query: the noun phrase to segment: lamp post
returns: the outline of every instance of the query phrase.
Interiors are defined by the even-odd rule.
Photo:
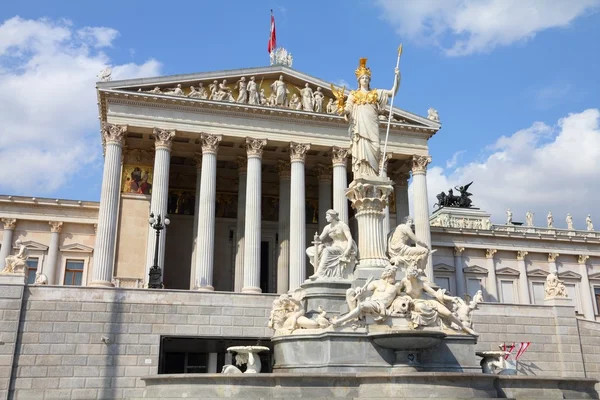
[[[154,213],[151,213],[148,221],[150,225],[156,232],[155,250],[153,266],[149,269],[149,275],[148,288],[152,288],[157,289],[162,288],[162,282],[161,277],[162,273],[161,269],[158,264],[158,257],[160,238],[160,233],[163,229],[171,223],[168,217],[164,217],[164,223],[161,223],[161,216],[159,213],[155,218]]]

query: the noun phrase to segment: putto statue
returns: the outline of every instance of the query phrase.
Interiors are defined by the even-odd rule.
[[[436,197],[438,201],[434,206],[436,206],[440,208],[445,207],[472,208],[472,201],[469,197],[473,195],[468,192],[469,187],[474,183],[472,182],[468,184],[463,186],[455,186],[454,190],[458,190],[459,194],[458,196],[454,195],[453,189],[449,189],[448,194],[443,192],[439,193]]]
[[[477,336],[476,332],[471,328],[470,312],[461,311],[462,320],[456,312],[450,310],[459,308],[454,305],[462,300],[445,294],[445,289],[434,290],[421,270],[417,268],[416,263],[410,263],[406,269],[406,277],[399,282],[395,279],[397,268],[393,266],[389,266],[383,271],[380,279],[373,281],[371,277],[364,286],[348,290],[347,297],[351,312],[336,320],[332,321],[333,326],[339,326],[357,318],[362,318],[368,315],[372,316],[376,323],[380,323],[391,317],[404,317],[410,320],[409,326],[413,329],[430,326],[460,330],[472,335]],[[477,303],[473,302],[469,307],[476,308]]]
[[[315,321],[305,316],[306,312],[303,303],[305,293],[302,289],[297,289],[291,294],[283,294],[274,300],[268,323],[268,327],[274,330],[276,335],[289,334],[298,329],[323,329],[330,325],[329,321],[325,316],[323,311]]]
[[[358,84],[358,89],[350,92],[346,103],[344,104],[343,94],[337,98],[338,108],[349,123],[349,129],[351,140],[352,166],[354,177],[371,177],[378,176],[381,157],[379,131],[380,122],[378,116],[385,111],[390,96],[394,96],[397,92],[400,80],[400,72],[398,68],[395,69],[395,81],[391,90],[371,89],[370,85],[371,77],[371,70],[366,66],[367,58],[360,58],[359,66],[355,71]]]
[[[332,278],[335,279],[349,279],[352,275],[356,262],[357,248],[356,244],[352,238],[348,225],[344,222],[339,220],[339,215],[335,210],[331,209],[326,212],[326,218],[329,224],[324,227],[323,232],[319,235],[315,234],[314,246],[309,247],[306,251],[312,264],[315,268],[315,273],[308,279],[315,280]]]
[[[421,264],[427,258],[431,251],[427,244],[419,240],[413,232],[412,230],[413,220],[409,215],[403,224],[399,224],[392,232],[388,240],[388,254],[391,264],[398,266],[405,265],[411,263]],[[410,246],[411,239],[417,246]]]
[[[546,277],[546,282],[544,287],[545,291],[545,298],[550,298],[559,297],[564,298],[568,297],[564,283],[558,277],[555,273],[551,273]]]
[[[21,274],[25,273],[27,266],[26,262],[29,256],[27,246],[19,239],[15,242],[15,246],[19,248],[19,249],[16,255],[10,255],[5,258],[5,268],[0,273],[15,274]]]

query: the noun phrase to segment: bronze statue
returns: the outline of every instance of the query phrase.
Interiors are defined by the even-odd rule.
[[[463,186],[455,186],[454,190],[456,190],[461,194],[458,196],[454,195],[453,189],[449,189],[448,194],[444,192],[439,193],[436,197],[438,201],[434,206],[439,208],[446,207],[468,208],[472,208],[472,201],[469,197],[473,195],[468,192],[469,187],[471,186],[473,182]]]

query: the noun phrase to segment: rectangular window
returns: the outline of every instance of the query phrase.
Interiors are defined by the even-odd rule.
[[[467,291],[469,295],[470,295],[472,299],[475,295],[477,291],[482,289],[482,280],[480,279],[474,278],[470,278],[468,279],[467,280]]]
[[[543,305],[544,303],[545,293],[544,286],[544,282],[532,282],[533,299],[533,303],[539,305]]]
[[[594,287],[594,293],[596,301],[596,305],[597,315],[599,315],[600,313],[600,288],[596,287]]]
[[[447,290],[448,291],[450,291],[450,279],[447,277],[435,277],[435,283],[441,288],[443,288]]]
[[[500,281],[501,297],[501,301],[504,303],[515,303],[514,288],[514,281],[502,280]]]
[[[579,305],[579,299],[577,294],[576,285],[574,284],[565,284],[565,286],[568,297],[572,299],[572,303],[575,308],[576,313],[581,313],[581,308]]]
[[[67,260],[66,263],[64,285],[82,286],[82,281],[84,265],[84,260]]]
[[[37,272],[39,259],[36,257],[29,257],[26,262],[28,266],[27,269],[27,283],[30,284],[34,284],[36,279],[36,274]]]

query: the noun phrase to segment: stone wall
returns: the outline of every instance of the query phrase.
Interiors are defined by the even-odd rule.
[[[531,342],[531,346],[519,360],[518,374],[572,377],[585,377],[582,352],[579,336],[578,324],[573,307],[563,306],[521,305],[511,304],[484,303],[479,305],[479,310],[474,311],[474,328],[480,335],[477,346],[477,351],[488,350],[497,350],[499,344],[504,343]]]
[[[26,306],[21,317],[21,326],[18,337],[18,347],[14,361],[11,391],[16,399],[115,399],[140,397],[144,383],[139,378],[157,373],[160,336],[165,335],[253,338],[268,338],[271,332],[266,326],[274,296],[225,293],[200,293],[185,291],[169,291],[64,287],[25,287]],[[7,381],[9,367],[0,367],[0,376]],[[17,292],[0,287],[0,294],[7,293],[11,296],[18,296]],[[4,311],[4,318],[19,318]],[[17,297],[15,306],[18,313],[20,302]],[[108,338],[108,344],[103,343],[102,337]]]
[[[4,400],[8,398],[8,393],[11,376],[11,366],[13,365],[21,310],[24,286],[20,285],[0,285],[0,400]]]
[[[600,378],[600,322],[595,322],[583,320],[578,320],[578,324],[581,341],[580,341],[584,359],[586,375],[589,377]]]

